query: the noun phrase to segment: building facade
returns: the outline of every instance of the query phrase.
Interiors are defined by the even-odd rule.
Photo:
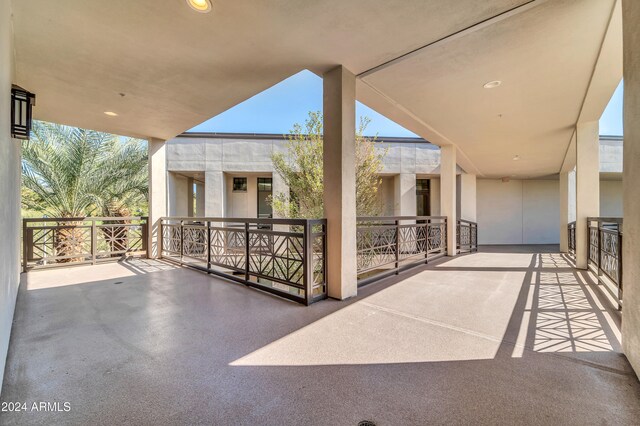
[[[167,142],[168,212],[172,216],[255,218],[274,216],[267,199],[271,194],[288,193],[288,188],[273,168],[272,153],[286,151],[286,139],[284,135],[266,134],[241,134],[185,133]],[[560,240],[560,194],[558,175],[530,179],[492,178],[472,178],[457,166],[457,217],[478,222],[479,244],[558,244]],[[385,152],[381,174],[382,183],[379,194],[384,216],[440,215],[440,148],[420,138],[403,138],[381,137],[375,149]],[[600,136],[600,216],[622,217],[622,137]],[[575,190],[569,190],[569,221],[575,220]],[[569,175],[570,188],[575,188],[575,175],[572,171]],[[476,202],[463,204],[462,199],[470,199]]]

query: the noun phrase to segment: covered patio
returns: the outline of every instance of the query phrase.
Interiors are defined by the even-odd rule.
[[[71,408],[0,412],[0,424],[354,424],[366,420],[379,424],[635,424],[640,416],[640,204],[634,184],[640,177],[640,3],[634,0],[346,1],[199,1],[210,7],[200,14],[190,0],[156,1],[4,0],[0,2],[0,99],[0,194],[3,198],[0,225],[0,402],[68,403]],[[204,172],[203,216],[178,217],[170,213],[167,141],[304,69],[322,77],[322,218],[229,218],[223,203],[226,181],[220,145],[188,145],[172,163],[178,172]],[[21,224],[21,147],[30,127],[16,125],[14,83],[30,104],[36,94],[35,119],[145,139],[148,143],[148,217],[42,218]],[[393,182],[400,216],[357,217],[356,100],[363,103],[439,148],[439,216],[416,216],[399,207],[415,207],[416,163],[401,146],[392,153],[399,164],[410,164]],[[624,74],[624,219],[600,217],[599,118]],[[515,204],[490,202],[500,214],[477,218],[477,183],[484,179],[557,181],[556,213],[523,196],[525,185],[513,185]],[[519,234],[524,244],[525,222],[548,225],[552,213],[559,246],[478,246],[478,236],[490,223],[492,232]],[[61,256],[56,246],[65,221],[83,225],[85,236],[70,235],[82,251]],[[617,299],[610,298],[597,275],[608,276],[617,286]],[[29,268],[60,266],[71,258],[88,265],[37,271]],[[145,257],[111,262],[137,252]],[[209,167],[193,169],[191,157]],[[228,167],[243,168],[241,155]],[[371,283],[371,271],[385,276]],[[21,246],[25,272],[20,274]]]
[[[143,260],[33,272],[23,275],[3,390],[3,400],[54,400],[71,402],[71,412],[1,413],[1,424],[120,424],[125,423],[186,424],[354,424],[366,419],[381,424],[472,423],[481,424],[633,424],[640,415],[640,386],[620,347],[620,314],[586,272],[575,270],[569,259],[554,246],[482,247],[479,253],[441,259],[401,275],[361,288],[357,297],[344,302],[329,300],[308,307],[162,261]]]

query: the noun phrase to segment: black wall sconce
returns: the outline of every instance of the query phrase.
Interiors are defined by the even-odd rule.
[[[16,85],[12,85],[11,94],[11,133],[13,138],[22,139],[24,140],[29,139],[32,123],[32,108],[35,104],[35,94],[31,93]]]

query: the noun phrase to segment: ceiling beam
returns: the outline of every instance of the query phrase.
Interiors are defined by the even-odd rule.
[[[429,48],[458,39],[511,17],[529,10],[547,1],[548,0],[529,0],[527,2],[512,8],[460,30],[417,48],[362,72],[356,77],[363,78],[422,53]]]

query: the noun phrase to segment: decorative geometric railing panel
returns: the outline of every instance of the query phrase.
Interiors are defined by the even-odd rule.
[[[465,220],[457,220],[456,232],[457,252],[472,252],[477,251],[477,223]]]
[[[615,231],[601,230],[600,232],[601,238],[600,261],[601,259],[600,269],[610,278],[616,283],[619,283],[619,278],[621,263],[619,261],[620,257],[619,248],[620,248],[619,233]]]
[[[396,236],[397,230],[395,225],[372,225],[370,226],[359,226],[356,231],[357,245],[357,266],[358,272],[365,272],[380,266],[396,262]]]
[[[183,234],[182,241],[183,246],[182,251],[183,256],[188,256],[200,260],[207,261],[207,231],[206,227],[195,225],[184,226],[182,230]]]
[[[401,269],[426,263],[430,259],[444,255],[446,248],[446,217],[425,217],[373,217],[359,218],[357,222],[356,237],[358,278],[361,285],[389,274],[397,272]]]
[[[599,262],[599,257],[598,234],[598,226],[594,227],[589,227],[589,253],[588,251],[589,260],[597,266]]]
[[[570,254],[574,254],[575,256],[576,240],[576,223],[575,221],[568,224],[568,250]]]
[[[245,240],[245,233],[244,229],[240,230],[234,229],[214,228],[212,227],[209,247],[211,259],[210,263],[218,266],[227,268],[238,271],[244,271],[246,259],[245,253],[246,249]]]
[[[98,225],[96,235],[97,248],[98,256],[102,258],[111,257],[115,255],[131,252],[135,252],[142,251],[146,243],[145,240],[146,237],[143,226],[135,224],[121,223],[115,224]]]
[[[163,218],[161,222],[163,241],[163,256],[189,266],[231,279],[308,305],[316,300],[326,297],[326,220],[278,219],[258,219],[252,220],[213,218]]]
[[[262,278],[271,279],[293,286],[302,286],[303,276],[304,255],[303,250],[304,239],[303,235],[284,235],[272,233],[272,231],[255,231],[250,233],[249,239],[250,243],[249,252],[250,259],[249,266],[249,272],[259,276]]]
[[[594,268],[598,275],[598,279],[602,281],[602,275],[606,276],[614,286],[605,285],[604,288],[612,294],[618,301],[618,308],[621,309],[622,305],[623,274],[622,263],[622,255],[621,251],[623,234],[622,233],[622,218],[587,218],[588,236],[588,264]],[[610,287],[616,286],[613,290]]]
[[[146,218],[136,217],[119,217],[99,218],[29,218],[23,220],[23,270],[46,267],[61,266],[77,263],[95,263],[107,260],[120,258],[125,255],[146,254],[147,224]]]

